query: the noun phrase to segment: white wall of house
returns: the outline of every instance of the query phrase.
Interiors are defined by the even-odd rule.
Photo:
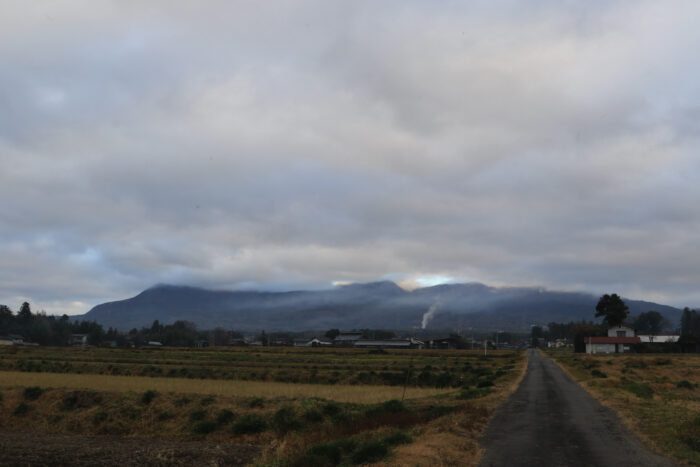
[[[675,335],[639,335],[641,342],[646,343],[670,343],[677,342],[681,336]]]
[[[615,353],[615,344],[610,344],[590,343],[586,343],[586,353],[590,354],[603,353]]]
[[[629,327],[619,326],[617,327],[612,327],[608,329],[608,337],[635,337],[635,331]]]

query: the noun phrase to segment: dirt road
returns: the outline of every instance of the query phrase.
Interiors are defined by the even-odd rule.
[[[119,466],[187,466],[196,465],[219,466],[242,466],[252,461],[260,452],[259,447],[242,444],[144,439],[136,439],[100,436],[62,435],[63,434],[11,432],[4,428],[0,432],[0,466]]]
[[[625,429],[616,414],[591,397],[553,362],[535,350],[530,350],[528,354],[529,363],[526,375],[517,390],[503,406],[498,409],[481,442],[486,451],[481,466],[616,466],[673,466],[673,462],[650,452],[641,442]]]

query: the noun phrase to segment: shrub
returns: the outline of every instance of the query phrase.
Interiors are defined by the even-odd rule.
[[[203,398],[202,398],[200,402],[200,405],[205,406],[209,405],[215,402],[215,398],[212,396],[207,396]]]
[[[108,415],[107,413],[103,411],[98,411],[100,412],[97,412],[93,415],[92,420],[94,425],[98,425],[108,419]]]
[[[403,432],[399,431],[385,437],[382,441],[386,444],[390,446],[394,446],[404,444],[408,444],[413,441],[411,437]]]
[[[330,465],[334,466],[339,464],[344,454],[348,454],[356,448],[357,443],[351,439],[342,439],[335,441],[314,446],[307,450],[293,465],[304,466],[317,466]]]
[[[408,411],[407,409],[402,401],[394,399],[376,405],[370,406],[365,410],[365,415],[369,417],[375,416],[388,413],[393,414],[399,413]]]
[[[102,395],[93,391],[71,391],[63,396],[61,402],[60,406],[62,410],[72,410],[82,408],[88,408],[98,404],[102,401]]]
[[[474,399],[483,397],[491,393],[491,388],[477,388],[473,389],[467,388],[463,388],[458,396],[459,399]]]
[[[680,431],[681,435],[681,440],[691,449],[696,452],[700,451],[700,417],[696,417],[695,419],[685,423]]]
[[[205,419],[207,414],[206,410],[200,409],[195,409],[190,411],[189,415],[189,419],[191,422],[204,420]]]
[[[489,380],[485,380],[477,383],[476,387],[479,388],[485,388],[494,386],[494,385],[493,381]]]
[[[31,407],[27,404],[24,402],[20,402],[15,409],[14,408],[13,414],[19,416],[24,415],[29,411]]]
[[[342,408],[338,403],[334,402],[327,402],[322,408],[323,412],[327,415],[332,416],[336,415],[341,412],[342,412]]]
[[[286,432],[299,429],[302,425],[296,415],[294,408],[290,406],[283,406],[274,415],[272,420],[275,430],[281,433],[286,433]]]
[[[158,394],[155,390],[147,390],[142,394],[141,399],[140,399],[143,404],[148,405],[149,405]]]
[[[667,365],[671,364],[671,360],[667,358],[655,358],[653,362],[654,362],[655,365],[659,365],[659,366],[663,365]]]
[[[694,389],[697,385],[692,383],[687,380],[681,380],[676,384],[677,388],[688,389]]]
[[[334,422],[341,422],[346,420],[349,418],[349,414],[345,408],[339,404],[335,402],[331,401],[323,405],[321,409],[324,414],[329,416]]]
[[[391,413],[395,413],[402,412],[407,410],[403,402],[396,399],[392,399],[380,404],[380,407],[383,412]]]
[[[315,408],[310,408],[305,411],[303,415],[304,419],[310,422],[321,422],[323,419],[323,415],[320,410],[319,410]]]
[[[235,415],[231,410],[227,409],[223,409],[218,412],[218,413],[216,417],[216,423],[219,425],[223,425],[228,423],[232,421],[235,417]]]
[[[196,434],[206,435],[216,430],[219,425],[214,421],[201,421],[194,424],[192,428],[192,432]]]
[[[455,408],[447,406],[443,406],[437,405],[439,406],[430,406],[427,411],[428,416],[431,418],[437,418],[451,413]]]
[[[589,359],[591,360],[585,360],[581,362],[582,367],[585,369],[592,369],[597,367],[600,366],[600,362],[595,360]]]
[[[590,374],[594,377],[601,378],[607,378],[607,374],[597,369],[593,369]]]
[[[238,419],[233,425],[232,430],[235,434],[257,433],[265,431],[267,428],[267,423],[264,418],[256,414],[246,414]]]
[[[158,421],[165,421],[174,418],[174,416],[171,412],[167,411],[162,412],[158,413],[157,418]]]
[[[119,412],[122,417],[131,420],[136,420],[142,417],[142,412],[139,408],[132,406],[128,405],[126,406],[120,407]]]
[[[23,399],[28,400],[32,401],[37,399],[41,396],[44,391],[45,390],[38,386],[30,386],[32,387],[28,387],[24,388],[23,393]]]
[[[191,399],[186,396],[182,396],[174,401],[174,405],[177,407],[181,407],[190,403],[191,401]]]
[[[452,385],[453,379],[454,381],[454,377],[451,373],[447,372],[443,372],[435,378],[434,385],[439,388],[447,387],[448,386]]]
[[[252,399],[249,402],[249,407],[252,408],[260,408],[264,407],[264,399],[262,398],[257,397]]]
[[[644,369],[648,368],[648,365],[642,360],[633,359],[629,359],[625,362],[625,366],[629,368]]]
[[[351,457],[352,462],[356,464],[361,464],[379,461],[389,453],[388,447],[384,442],[377,440],[371,440],[359,446],[352,452]]]

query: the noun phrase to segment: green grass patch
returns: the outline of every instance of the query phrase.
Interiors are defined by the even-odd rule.
[[[644,383],[637,382],[628,380],[622,382],[622,388],[631,393],[641,398],[646,399],[652,399],[654,394],[653,390],[648,384]]]

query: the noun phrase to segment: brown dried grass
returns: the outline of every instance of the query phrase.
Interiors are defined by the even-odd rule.
[[[10,387],[33,386],[119,392],[142,392],[150,389],[163,392],[187,393],[217,395],[237,397],[315,397],[343,402],[350,402],[367,404],[402,398],[403,388],[398,386],[331,385],[284,383],[257,381],[217,380],[201,380],[182,378],[168,378],[82,374],[46,373],[36,373],[1,371],[0,376],[0,387]],[[410,387],[406,389],[406,399],[420,398],[442,394],[452,391],[452,389],[422,388]]]

